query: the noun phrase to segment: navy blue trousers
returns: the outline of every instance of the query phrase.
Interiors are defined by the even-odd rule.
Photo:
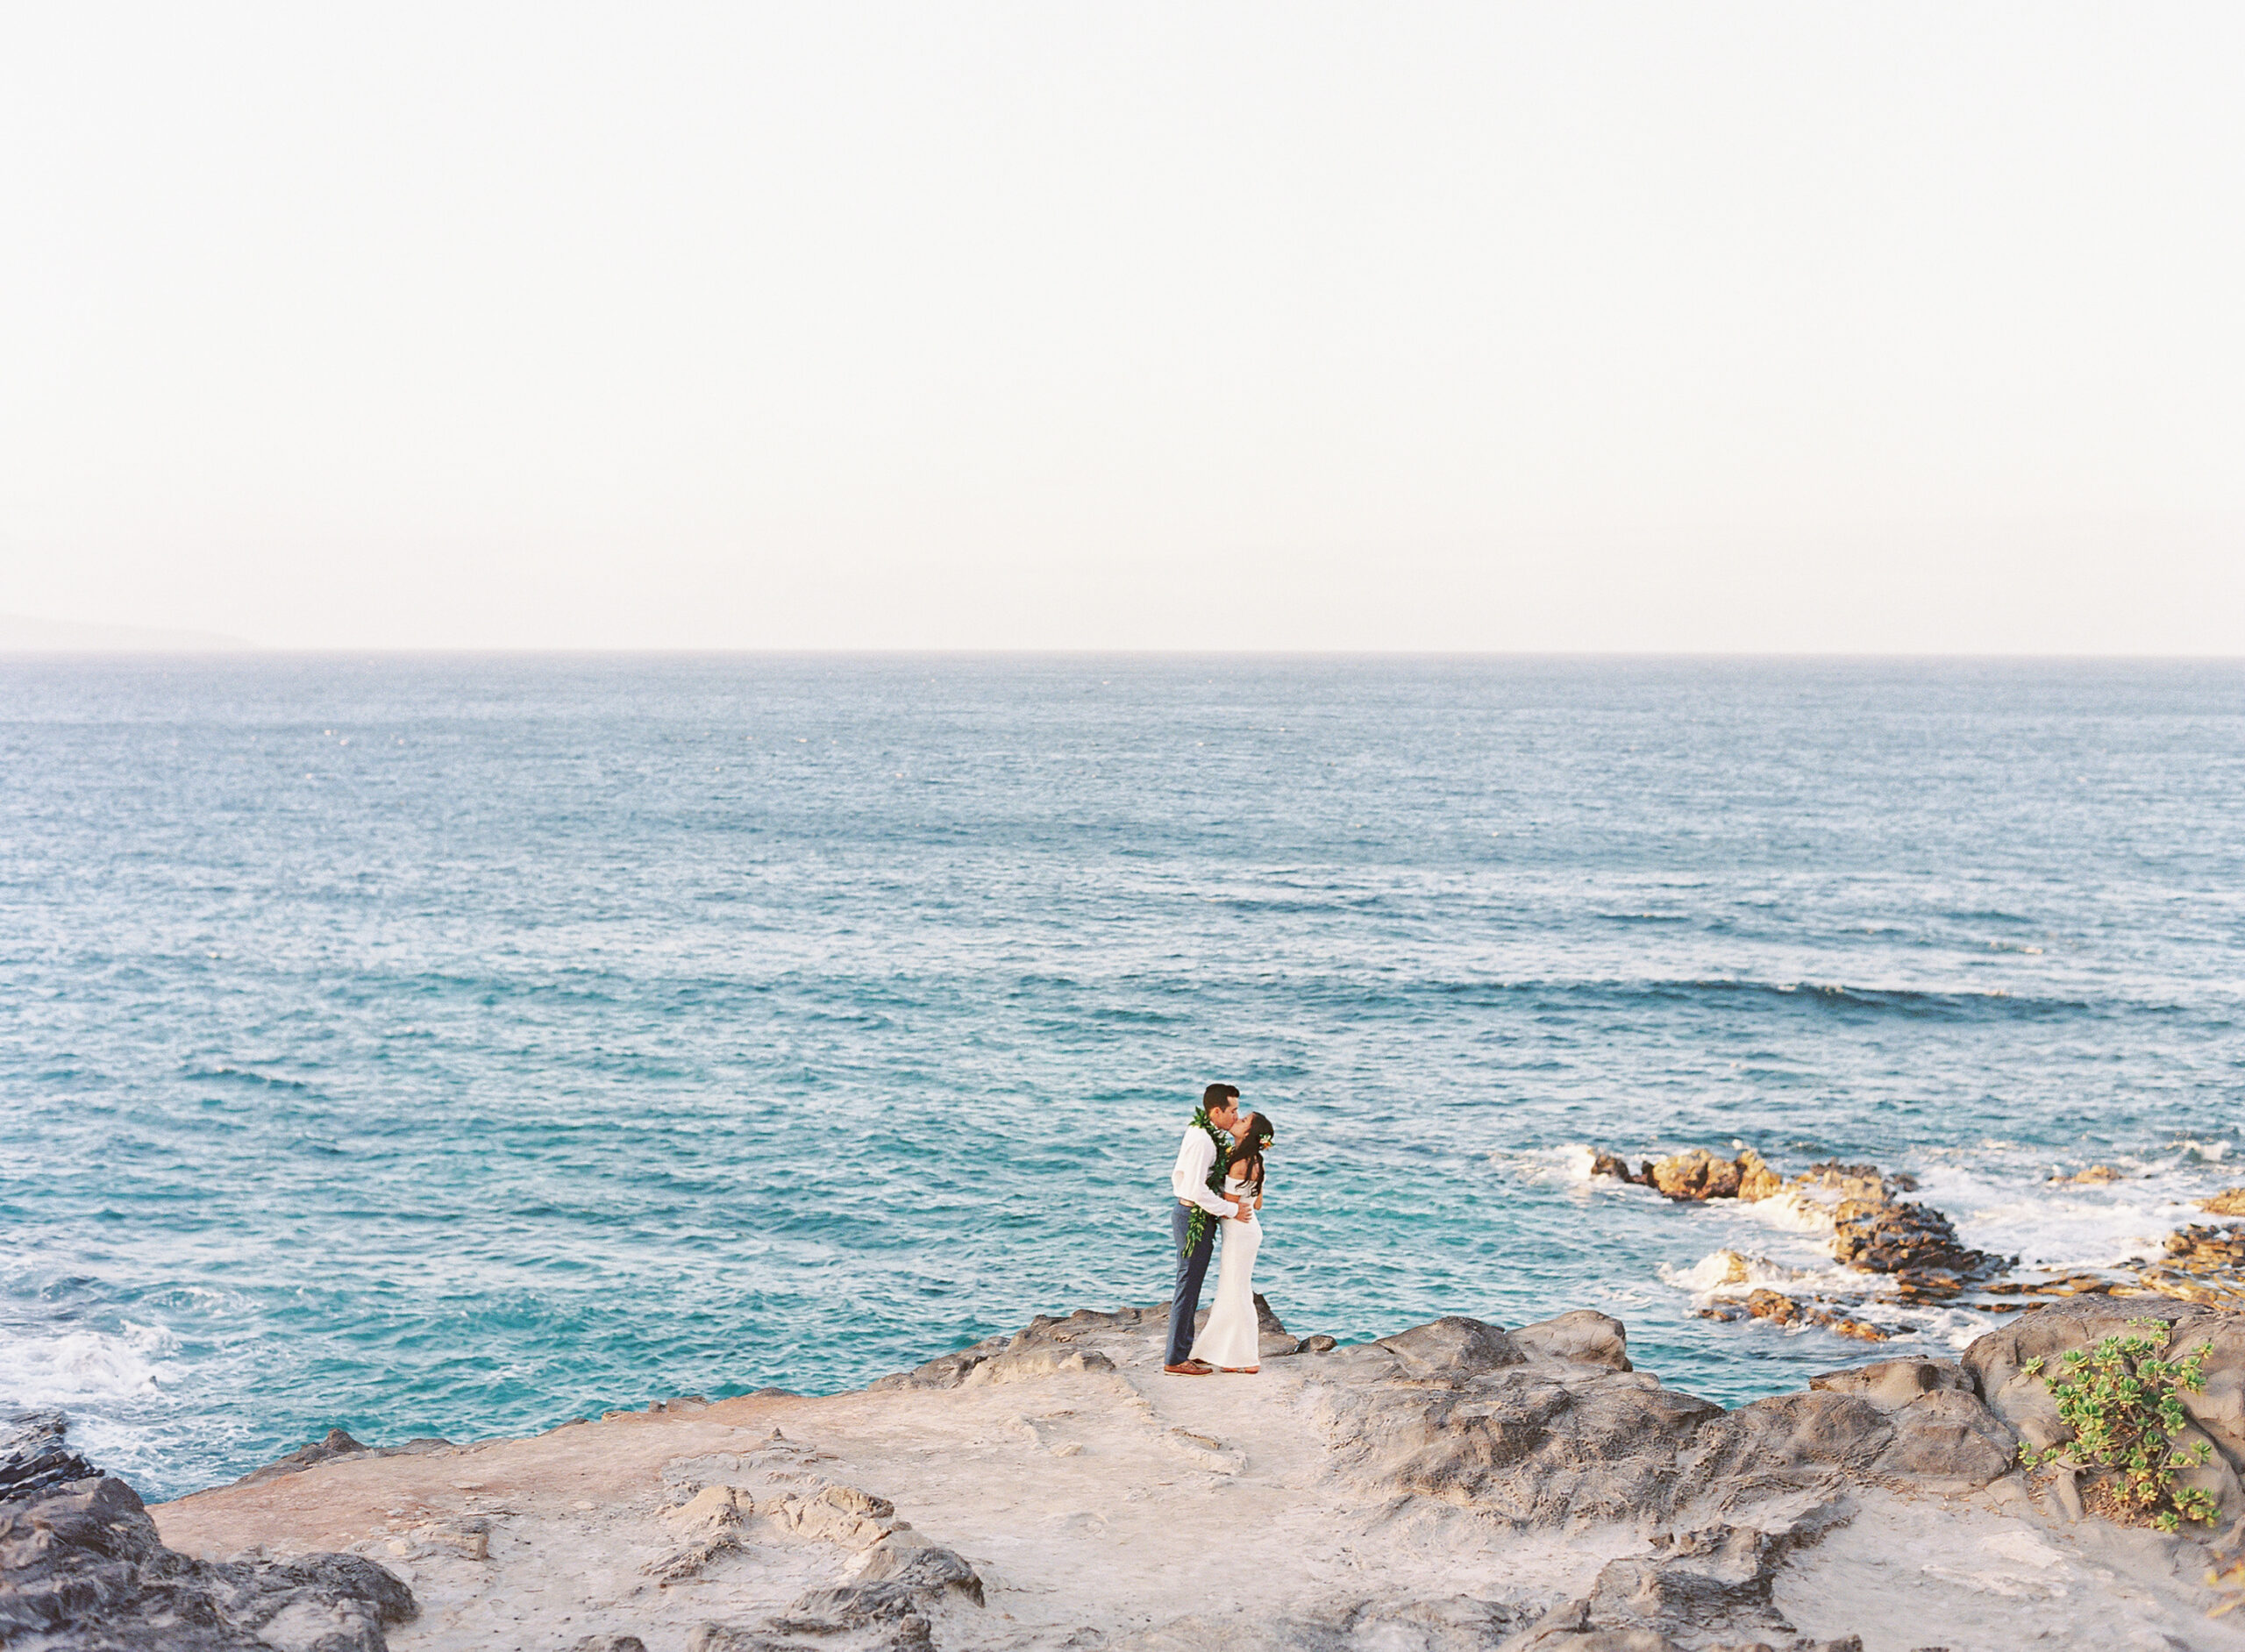
[[[1193,1209],[1172,1200],[1172,1254],[1176,1263],[1176,1280],[1170,1317],[1165,1364],[1183,1364],[1190,1356],[1200,1295],[1215,1244],[1218,1219],[1208,1214],[1201,1241],[1187,1255],[1186,1247]]]

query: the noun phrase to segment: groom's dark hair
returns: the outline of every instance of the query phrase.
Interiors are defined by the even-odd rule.
[[[1212,1111],[1228,1100],[1236,1100],[1241,1093],[1237,1086],[1222,1083],[1213,1083],[1204,1088],[1202,1106],[1204,1109]]]

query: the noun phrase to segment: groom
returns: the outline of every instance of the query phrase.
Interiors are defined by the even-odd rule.
[[[1169,1322],[1165,1372],[1194,1376],[1214,1374],[1211,1364],[1190,1357],[1200,1294],[1215,1242],[1217,1220],[1238,1216],[1239,1206],[1211,1191],[1208,1184],[1217,1161],[1217,1144],[1197,1116],[1187,1128],[1172,1174],[1172,1250],[1178,1270]],[[1201,1107],[1210,1126],[1228,1135],[1236,1134],[1241,1119],[1237,1086],[1218,1083],[1206,1086]],[[1198,1244],[1188,1244],[1194,1208],[1208,1213]]]

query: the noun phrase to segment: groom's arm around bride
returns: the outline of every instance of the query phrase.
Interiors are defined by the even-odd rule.
[[[1239,1206],[1213,1191],[1208,1184],[1218,1166],[1219,1150],[1213,1131],[1235,1132],[1239,1122],[1237,1087],[1219,1082],[1205,1088],[1201,1110],[1187,1128],[1172,1175],[1172,1250],[1177,1267],[1164,1369],[1171,1374],[1210,1375],[1213,1368],[1190,1357],[1199,1299],[1215,1237],[1215,1219],[1234,1219],[1242,1214]],[[1202,1215],[1197,1237],[1192,1233],[1196,1212]]]

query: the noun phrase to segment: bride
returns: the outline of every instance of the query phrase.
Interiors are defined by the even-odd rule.
[[[1222,1197],[1238,1202],[1242,1219],[1224,1219],[1217,1292],[1214,1307],[1192,1346],[1191,1357],[1228,1372],[1253,1374],[1259,1370],[1259,1328],[1253,1292],[1253,1265],[1260,1241],[1260,1227],[1254,1213],[1262,1207],[1264,1176],[1263,1147],[1275,1140],[1274,1129],[1265,1115],[1254,1112],[1241,1122],[1226,1169]]]

